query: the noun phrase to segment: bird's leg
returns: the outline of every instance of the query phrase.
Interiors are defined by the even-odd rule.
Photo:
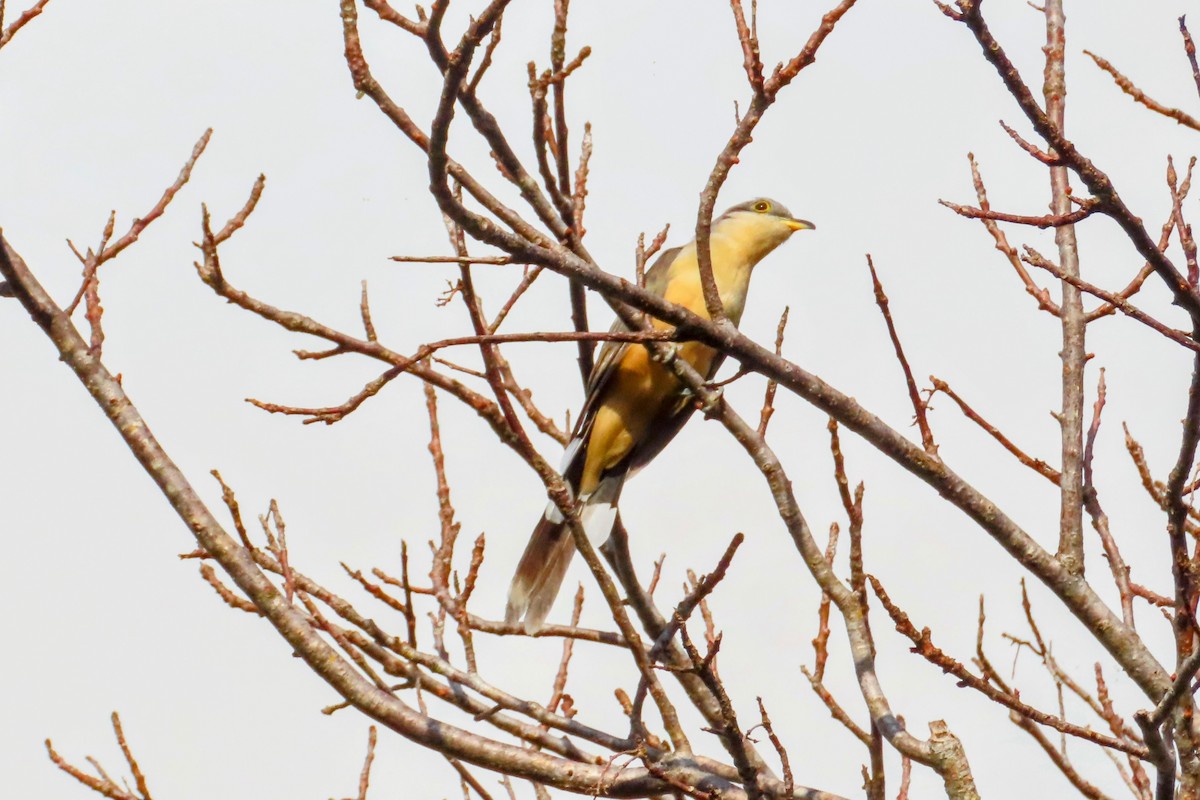
[[[714,385],[705,385],[705,391],[703,396],[697,399],[696,404],[698,410],[703,414],[706,419],[711,419],[715,417],[717,409],[723,401],[724,387],[728,382]]]
[[[678,355],[680,351],[680,345],[676,343],[664,343],[662,346],[650,348],[650,356],[651,360],[669,367]]]

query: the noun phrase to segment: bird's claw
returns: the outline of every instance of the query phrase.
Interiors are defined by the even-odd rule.
[[[716,410],[723,400],[724,389],[720,386],[706,386],[707,391],[704,399],[697,401],[697,407],[706,418],[712,418],[715,414]]]
[[[652,361],[666,365],[673,361],[677,356],[679,352],[679,344],[671,343],[659,348],[652,348],[651,357]]]

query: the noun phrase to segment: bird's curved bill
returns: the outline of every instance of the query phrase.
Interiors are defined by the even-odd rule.
[[[792,231],[807,230],[814,230],[815,226],[813,223],[805,220],[795,219],[789,219],[784,222]]]

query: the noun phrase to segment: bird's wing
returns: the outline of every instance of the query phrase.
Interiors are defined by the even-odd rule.
[[[636,443],[623,461],[624,469],[628,469],[628,477],[637,472],[659,454],[662,450],[678,433],[696,410],[696,405],[690,393],[682,391],[680,386],[681,391],[675,403],[666,413],[659,416],[647,430],[645,437]],[[682,248],[676,248],[663,254],[646,273],[646,287],[660,296],[666,295],[670,267]],[[705,380],[711,379],[717,372],[725,357],[723,353],[713,352],[704,376]]]
[[[573,432],[573,437],[578,438],[585,434],[592,421],[600,399],[603,395],[605,387],[612,376],[614,368],[630,345],[630,343],[610,341],[603,344],[588,382],[587,393]],[[665,293],[670,266],[682,248],[676,247],[662,252],[645,274],[645,288],[660,297]],[[618,317],[609,329],[611,333],[629,332],[628,326]]]

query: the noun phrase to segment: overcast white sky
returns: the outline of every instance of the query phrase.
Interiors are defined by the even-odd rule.
[[[356,101],[344,63],[337,3],[57,1],[0,53],[0,227],[59,300],[71,297],[79,270],[63,239],[93,245],[113,207],[121,230],[155,202],[205,128],[216,129],[209,149],[169,212],[103,274],[107,358],[158,437],[209,502],[220,497],[206,471],[220,468],[250,514],[279,499],[295,565],[350,593],[337,564],[397,570],[400,538],[409,539],[419,569],[437,521],[420,385],[402,380],[333,428],[269,416],[242,402],[245,396],[305,406],[342,402],[378,369],[350,359],[298,364],[289,350],[313,345],[217,301],[193,273],[201,201],[222,219],[239,207],[257,173],[267,174],[267,192],[249,225],[222,252],[229,279],[266,300],[354,330],[360,280],[369,279],[379,335],[398,351],[467,329],[461,307],[434,308],[451,270],[389,263],[388,255],[447,252],[422,158],[365,99]],[[0,303],[0,532],[0,598],[7,609],[0,686],[0,772],[11,796],[78,798],[87,794],[48,763],[43,738],[77,762],[87,753],[122,772],[107,716],[116,708],[159,800],[228,796],[320,798],[353,794],[367,735],[362,717],[318,713],[335,698],[261,621],[229,611],[177,556],[194,543],[85,393],[15,302]],[[1037,313],[983,229],[936,205],[939,198],[973,202],[966,152],[977,154],[997,209],[1042,214],[1049,195],[1045,172],[1009,142],[996,120],[1028,130],[968,33],[924,1],[861,2],[766,119],[725,189],[719,207],[768,194],[819,227],[790,241],[758,269],[743,328],[767,342],[785,304],[793,310],[785,352],[898,427],[912,414],[869,288],[864,253],[873,253],[917,376],[941,376],[1036,455],[1057,462],[1057,321]],[[713,606],[727,634],[721,668],[744,715],[764,696],[802,783],[857,796],[862,749],[831,723],[797,668],[810,661],[817,595],[744,454],[718,426],[697,421],[626,490],[623,506],[641,568],[668,552],[660,601],[673,603],[686,568],[708,570],[735,531],[749,536]],[[610,271],[631,276],[636,234],[673,224],[672,244],[688,240],[699,192],[747,91],[726,2],[574,2],[568,50],[591,44],[594,54],[569,89],[576,145],[586,119],[596,138],[587,221],[589,248]],[[1170,209],[1162,178],[1168,152],[1182,162],[1196,150],[1195,134],[1136,109],[1080,51],[1102,53],[1159,99],[1195,110],[1197,101],[1174,21],[1190,4],[1068,3],[1068,131],[1155,232]],[[850,477],[866,480],[866,561],[902,605],[952,653],[971,654],[978,594],[988,595],[991,649],[999,664],[1013,662],[1001,630],[1020,631],[1018,573],[994,543],[932,492],[848,435]],[[1109,404],[1097,452],[1099,490],[1137,578],[1165,590],[1168,560],[1161,525],[1123,451],[1119,422],[1127,420],[1160,475],[1167,474],[1186,393],[1186,353],[1128,320],[1110,318],[1089,329],[1089,403],[1098,365],[1108,368]],[[1054,795],[1071,789],[1003,713],[916,660],[881,617],[876,624],[883,684],[916,733],[942,717],[962,736],[984,796]],[[448,468],[465,538],[486,531],[490,548],[474,610],[499,617],[510,572],[545,499],[539,482],[467,412],[443,401]],[[945,458],[1049,547],[1056,539],[1057,499],[1047,482],[1017,465],[940,399],[932,418]],[[784,396],[771,433],[814,530],[840,518],[821,413]],[[483,95],[521,146],[528,130],[525,61],[546,62],[550,2],[515,2]],[[433,69],[416,41],[363,15],[367,57],[394,98],[426,124],[436,99]],[[382,732],[372,797],[457,797],[451,769],[416,746]],[[572,346],[520,345],[508,354],[544,409],[559,417],[581,399]],[[634,686],[633,667],[611,653],[580,647],[570,688],[586,720],[620,726],[612,688]],[[560,645],[543,639],[482,646],[483,669],[508,689],[547,697]],[[767,64],[791,57],[832,2],[763,0],[759,25]],[[1042,17],[1019,0],[987,3],[993,29],[1031,81],[1041,81]],[[1099,284],[1122,285],[1141,263],[1107,220],[1080,226],[1084,273]],[[1031,594],[1060,661],[1085,680],[1104,655],[1039,586]],[[564,282],[546,275],[506,326],[510,331],[569,327]],[[862,720],[841,629],[834,627],[830,685]],[[1049,706],[1054,699],[1033,660],[1015,662],[1026,699]],[[1111,764],[1073,748],[1091,780],[1120,795]],[[501,267],[479,279],[494,310],[518,275]],[[486,156],[459,124],[454,149],[495,183]],[[747,378],[728,391],[743,413],[755,413],[762,381]],[[1143,609],[1141,628],[1166,658],[1168,627]],[[592,624],[604,624],[590,576],[577,564],[567,584],[586,583]],[[1053,252],[1051,233],[1009,232],[1013,240]],[[1153,279],[1142,303],[1174,320]],[[1088,566],[1102,587],[1108,571],[1091,541]],[[936,796],[936,783],[919,771],[914,796]],[[1118,686],[1119,707],[1132,712],[1140,698]],[[454,22],[480,4],[461,1]]]

